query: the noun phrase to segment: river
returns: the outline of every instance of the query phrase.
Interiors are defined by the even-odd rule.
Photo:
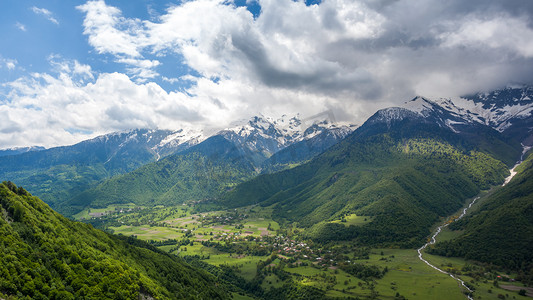
[[[464,281],[454,275],[439,268],[433,265],[423,258],[422,251],[428,246],[436,243],[436,238],[440,233],[444,227],[448,226],[451,223],[446,223],[446,224],[439,226],[429,241],[417,250],[419,259],[425,263],[432,268],[440,272],[448,275],[457,281],[470,293],[466,295],[468,299],[473,300],[473,297],[469,294],[472,294],[473,292],[465,283]],[[526,146],[522,144],[523,150],[520,159],[510,171],[511,174],[507,177],[502,185],[503,186],[510,182],[512,178],[516,175],[515,169],[523,162],[524,156],[532,147],[530,146]],[[462,214],[454,220],[454,222],[462,218],[472,206],[480,197],[475,197],[469,204],[465,209],[464,207]]]
[[[440,233],[444,227],[448,226],[451,223],[446,223],[446,224],[439,226],[436,231],[431,238],[430,241],[425,244],[417,250],[419,258],[422,261],[432,268],[440,272],[448,275],[457,281],[461,283],[464,288],[471,293],[474,293],[469,287],[465,285],[464,281],[454,275],[439,268],[433,265],[423,258],[422,254],[422,250],[423,250],[428,246],[436,243],[436,238]],[[480,197],[475,197],[469,204],[465,209],[464,207],[462,214],[453,221],[456,221],[462,218],[467,212],[471,207]],[[474,300],[470,295],[467,295],[468,299]]]

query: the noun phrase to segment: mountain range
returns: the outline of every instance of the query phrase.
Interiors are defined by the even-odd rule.
[[[197,144],[202,138],[201,133],[193,132],[137,129],[128,131],[109,134],[102,136],[73,145],[35,151],[26,151],[20,154],[0,156],[0,178],[14,181],[25,186],[29,191],[41,197],[46,202],[56,209],[61,202],[109,177],[131,171],[147,163]]]
[[[66,206],[74,207],[78,210],[88,206],[95,207],[104,207],[116,203],[133,203],[137,205],[169,205],[192,201],[213,200],[225,191],[231,189],[236,185],[254,177],[264,170],[278,170],[310,159],[346,136],[353,130],[348,126],[339,126],[325,122],[312,125],[304,131],[298,128],[297,118],[291,118],[289,122],[273,121],[260,117],[255,117],[245,124],[225,130],[186,150],[167,157],[159,161],[148,164],[132,172],[115,177],[81,193],[70,201]],[[298,154],[281,160],[276,159],[275,155],[281,149]],[[308,145],[308,151],[291,151],[294,147],[300,149]],[[288,125],[280,128],[279,123]]]
[[[39,146],[31,146],[27,147],[17,147],[4,149],[0,150],[0,156],[4,156],[15,155],[27,152],[38,151],[45,150],[46,148]]]
[[[309,237],[319,240],[358,240],[366,244],[413,246],[418,245],[428,236],[430,227],[441,217],[448,215],[460,208],[466,199],[491,186],[502,183],[522,151],[522,143],[527,143],[531,138],[531,132],[527,125],[531,120],[531,89],[518,90],[510,89],[485,95],[491,99],[499,95],[520,95],[520,99],[505,97],[502,103],[496,101],[488,107],[479,106],[474,100],[463,98],[455,104],[449,99],[432,100],[418,96],[401,107],[393,107],[378,111],[348,137],[308,163],[289,170],[257,177],[238,186],[220,200],[229,207],[257,204],[263,206],[273,206],[275,220],[282,223],[297,222],[300,226],[309,227]],[[351,215],[361,216],[372,221],[362,226],[345,226],[337,221]],[[479,109],[475,111],[468,109],[469,105]],[[518,111],[510,103],[520,106]]]
[[[71,146],[59,147],[37,151],[27,151],[20,154],[0,156],[0,178],[10,179],[25,186],[31,193],[39,196],[58,211],[68,214],[91,204],[123,203],[126,198],[135,203],[167,203],[171,201],[200,200],[213,195],[224,187],[230,186],[249,178],[262,171],[282,169],[309,159],[343,138],[351,132],[355,126],[334,124],[327,120],[320,120],[304,129],[298,116],[275,119],[257,116],[208,137],[200,131],[190,130],[180,130],[176,131],[140,129],[103,135]],[[157,185],[147,189],[138,182],[132,183],[131,178],[151,168],[169,170],[176,176],[171,177],[162,170],[160,179],[154,174],[140,177],[157,181]],[[128,182],[122,189],[130,193],[121,193],[121,187],[111,187],[116,193],[102,192],[106,196],[88,200],[87,194],[92,195],[115,182]],[[299,151],[286,152],[294,155],[285,155],[278,159],[274,154],[283,149],[290,148],[294,143]],[[130,172],[137,172],[127,176],[114,178],[101,187],[97,185],[106,179]],[[190,182],[181,187],[179,178],[186,173]],[[149,193],[133,193],[130,184]],[[209,182],[214,188],[201,188],[205,182]],[[179,168],[184,168],[182,173],[173,172]],[[135,170],[146,164],[150,164],[143,169]],[[159,181],[165,181],[163,185],[159,185]],[[163,197],[161,201],[154,198]],[[92,187],[96,192],[89,191]]]
[[[36,292],[49,297],[111,297],[120,291],[125,297],[195,298],[202,297],[226,298],[226,287],[216,290],[212,276],[137,240],[106,234],[87,225],[66,220],[28,192],[39,195],[54,208],[69,216],[86,208],[106,207],[111,204],[128,203],[148,207],[208,201],[221,210],[245,207],[272,212],[271,217],[283,228],[301,228],[300,237],[323,246],[349,241],[364,247],[415,248],[425,243],[434,225],[460,210],[468,200],[485,190],[488,195],[471,214],[449,227],[458,232],[447,241],[429,247],[428,251],[440,255],[463,257],[501,266],[519,274],[524,283],[533,282],[530,234],[533,230],[532,207],[532,155],[527,151],[533,144],[533,87],[506,89],[456,98],[434,98],[416,97],[400,106],[379,110],[359,127],[320,120],[309,125],[298,117],[269,118],[257,116],[209,136],[197,131],[166,131],[141,129],[106,135],[71,146],[48,149],[21,149],[23,153],[0,155],[0,175],[4,178],[22,183],[30,192],[9,182],[0,184],[2,253],[11,253],[0,257],[0,293],[34,296]],[[517,175],[501,187],[510,174],[509,169],[523,158],[524,162],[514,170]],[[43,276],[36,276],[32,270],[42,270]]]

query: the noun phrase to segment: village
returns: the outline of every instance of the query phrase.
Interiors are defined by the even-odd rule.
[[[287,223],[282,226],[272,219],[272,208],[252,206],[229,210],[204,212],[197,210],[194,205],[178,205],[180,206],[149,208],[126,207],[107,209],[110,213],[89,219],[91,223],[111,233],[128,236],[145,241],[165,252],[181,257],[190,262],[198,261],[231,270],[248,282],[259,280],[261,287],[266,290],[279,288],[289,278],[326,290],[328,295],[339,297],[370,296],[375,293],[402,293],[402,288],[405,284],[402,274],[417,272],[416,278],[430,282],[439,282],[444,279],[428,278],[423,265],[419,264],[415,251],[395,249],[373,249],[361,246],[354,242],[316,243],[306,237],[306,230]],[[486,287],[487,295],[492,288],[491,281],[507,281],[505,276],[498,278],[498,272],[482,273],[483,268],[470,269],[471,265],[459,260],[452,260],[453,264],[441,261],[440,266],[450,272],[470,276],[478,284]],[[338,221],[342,224],[365,224],[371,218],[349,215]],[[431,294],[431,289],[439,288],[438,285],[431,285],[426,292]],[[383,278],[391,278],[377,286]]]

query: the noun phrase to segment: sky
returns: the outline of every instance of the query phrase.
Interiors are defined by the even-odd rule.
[[[48,147],[72,144],[104,133],[139,128],[167,129],[194,128],[213,130],[226,127],[232,122],[259,114],[275,117],[298,114],[303,117],[332,110],[336,120],[361,124],[378,109],[398,105],[418,95],[430,97],[450,97],[533,83],[533,1],[527,0],[306,0],[201,0],[179,1],[141,0],[90,0],[1,0],[0,6],[0,148],[36,145]]]

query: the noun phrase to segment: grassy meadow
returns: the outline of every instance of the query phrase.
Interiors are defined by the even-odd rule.
[[[259,280],[259,287],[266,292],[279,290],[288,283],[301,287],[306,286],[316,288],[325,292],[325,296],[334,298],[373,299],[467,299],[462,286],[450,276],[433,269],[420,260],[415,249],[366,249],[366,254],[361,256],[347,249],[355,246],[345,243],[338,243],[327,246],[303,243],[298,233],[306,230],[302,228],[281,228],[272,218],[273,207],[252,206],[225,211],[195,212],[190,206],[182,205],[175,207],[159,207],[151,209],[139,209],[108,216],[107,229],[116,234],[135,237],[153,244],[166,252],[185,257],[197,257],[209,265],[230,267],[236,275],[249,282]],[[424,254],[425,258],[439,268],[456,273],[465,281],[475,288],[474,299],[528,299],[513,291],[505,290],[494,285],[494,280],[467,276],[468,270],[478,268],[475,263],[460,259]],[[360,278],[343,270],[340,266],[344,263],[338,256],[353,263],[386,270],[381,278],[372,277]],[[371,221],[370,217],[351,214],[336,222],[348,225],[362,225]],[[252,255],[241,247],[270,247],[264,255]],[[459,233],[444,228],[438,239],[446,240],[454,237]],[[251,299],[242,293],[234,293],[235,299]],[[515,284],[497,281],[496,285]],[[106,210],[114,210],[119,207],[111,206]],[[81,217],[89,212],[82,212]],[[323,257],[332,258],[319,260]],[[336,252],[345,254],[340,256]]]

